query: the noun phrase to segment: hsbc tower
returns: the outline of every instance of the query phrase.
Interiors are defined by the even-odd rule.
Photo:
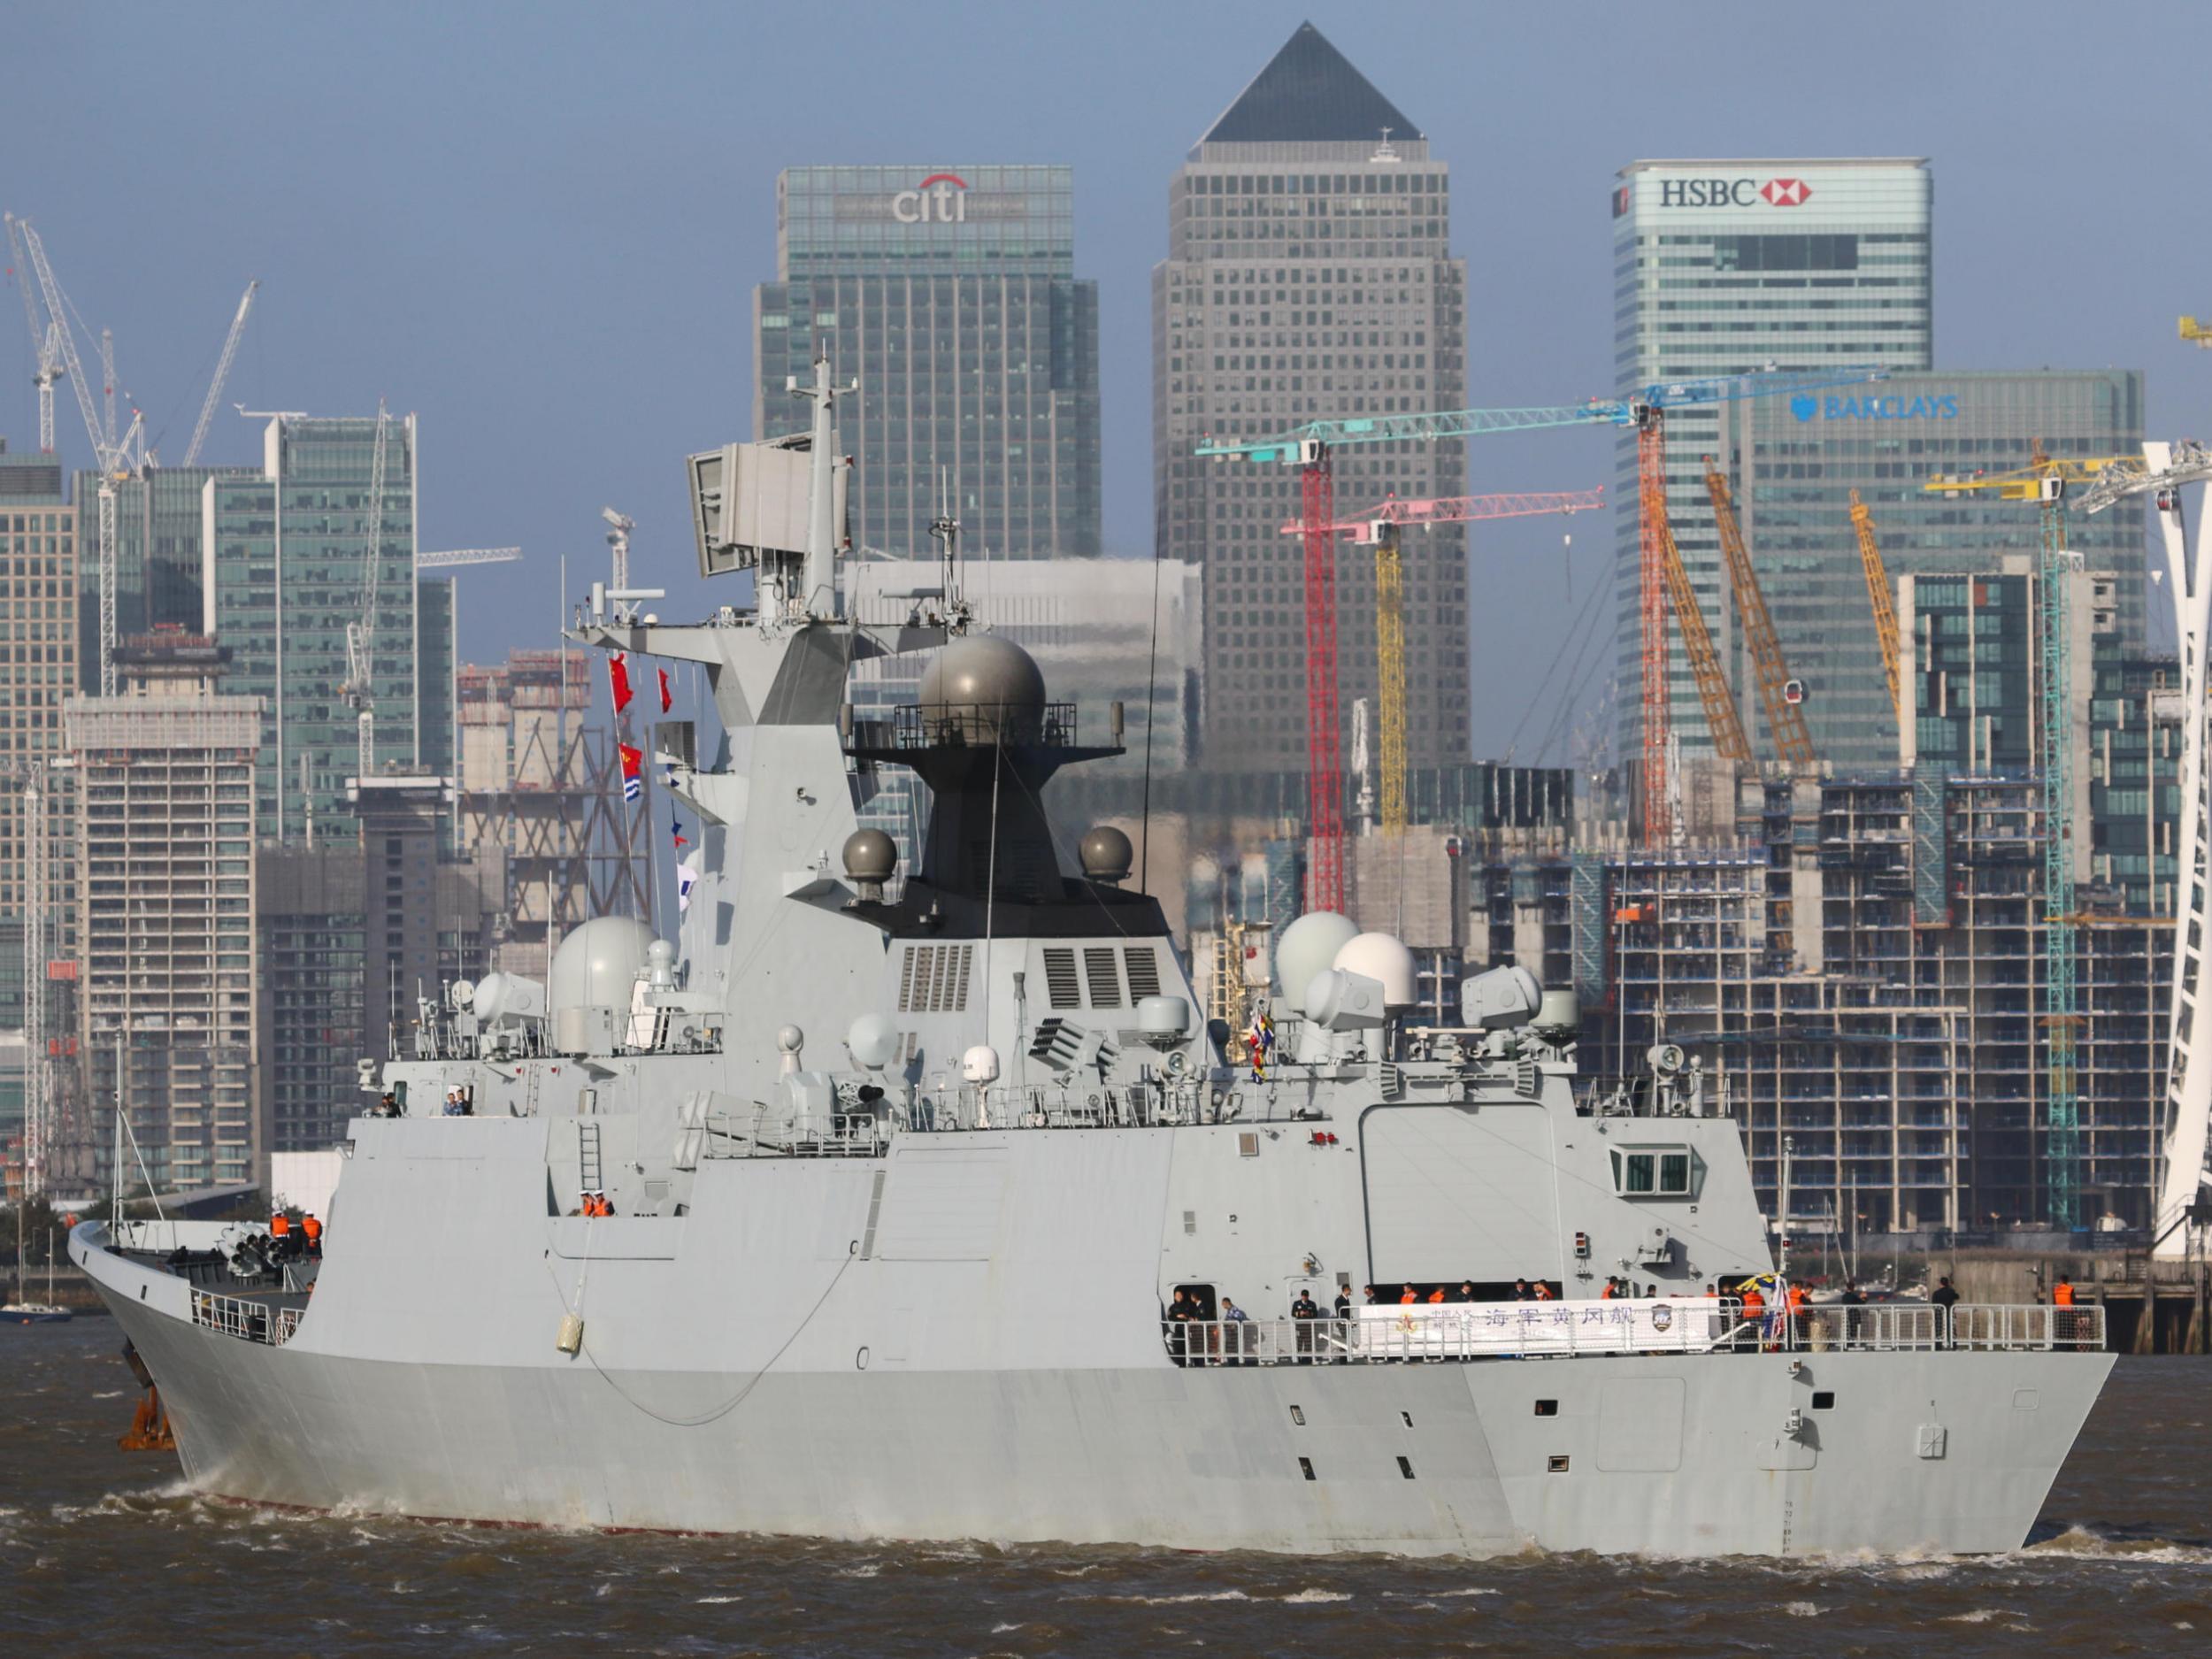
[[[1642,160],[1619,170],[1612,189],[1616,384],[1624,394],[1662,380],[1744,373],[1767,368],[1806,372],[1875,363],[1898,373],[1932,368],[1932,176],[1924,158]],[[1669,514],[1689,580],[1724,662],[1742,660],[1704,475],[1702,457],[1718,450],[1724,425],[1714,409],[1671,413],[1667,425]],[[1638,480],[1633,434],[1624,437],[1617,456],[1616,675],[1618,754],[1632,758],[1641,746]],[[1677,627],[1671,629],[1670,718],[1685,756],[1711,755],[1714,749]],[[1740,457],[1722,455],[1721,468],[1741,495]],[[1752,686],[1733,684],[1739,705],[1757,701]]]

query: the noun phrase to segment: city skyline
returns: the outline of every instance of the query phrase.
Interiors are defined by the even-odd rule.
[[[457,441],[423,489],[428,545],[525,545],[527,561],[477,580],[461,615],[465,654],[481,659],[549,637],[558,615],[551,580],[564,551],[576,588],[603,562],[596,508],[610,502],[640,519],[637,559],[648,579],[689,595],[680,476],[667,455],[749,434],[753,371],[743,291],[772,265],[774,176],[787,166],[944,152],[1069,164],[1077,178],[1077,275],[1100,283],[1106,552],[1150,554],[1148,269],[1166,251],[1158,196],[1195,133],[1306,16],[1427,127],[1432,152],[1459,173],[1460,249],[1470,262],[1469,400],[1498,405],[1567,401],[1610,390],[1607,203],[1616,170],[1641,156],[1928,154],[1943,185],[1936,286],[1940,370],[2116,365],[2148,370],[2148,431],[2185,430],[2193,363],[2172,336],[2172,315],[2199,303],[2181,270],[2202,235],[2122,163],[2185,145],[2178,96],[2131,100],[2094,144],[2038,160],[2030,103],[1950,73],[1959,53],[1987,47],[1976,7],[1927,19],[1908,7],[1867,7],[1847,35],[1806,17],[1724,7],[1689,39],[1660,17],[1614,17],[1595,51],[1566,18],[1418,5],[1374,16],[1342,7],[1294,6],[1188,17],[1163,11],[1148,30],[986,7],[958,32],[894,11],[870,12],[847,72],[872,92],[817,116],[798,81],[760,88],[767,119],[731,130],[678,94],[693,58],[722,60],[743,28],[649,9],[622,35],[552,22],[518,52],[495,7],[426,27],[327,17],[262,31],[275,66],[342,56],[349,73],[311,105],[219,50],[213,32],[149,18],[120,51],[174,73],[134,76],[136,96],[81,145],[44,141],[73,122],[64,73],[81,37],[55,14],[23,13],[18,45],[31,68],[4,117],[13,153],[52,157],[7,179],[8,205],[41,227],[69,294],[90,321],[116,328],[122,381],[179,453],[237,292],[250,275],[265,284],[226,401],[357,416],[384,395]],[[1587,534],[1563,561],[1558,526],[1489,527],[1473,573],[1525,595],[1521,622],[1474,641],[1475,753],[1502,752],[1605,556]],[[95,181],[181,123],[207,169],[240,176],[204,213],[155,200],[125,220],[102,211]],[[1606,474],[1610,457],[1560,436],[1489,441],[1470,468],[1470,488],[1572,487]],[[0,329],[0,426],[18,451],[35,443],[27,338]],[[2127,235],[2050,235],[2045,201],[2093,203]],[[223,412],[203,460],[250,461],[258,428]],[[547,465],[535,415],[551,408],[588,465]],[[1077,60],[1112,99],[1071,100],[1064,81],[1016,67]],[[495,45],[511,74],[450,98],[466,63]],[[369,165],[354,141],[367,108],[403,116]],[[1649,81],[1727,85],[1730,99],[1651,98]],[[272,125],[290,130],[286,165],[252,179]],[[64,388],[59,447],[73,471],[87,458]],[[583,99],[607,118],[572,133],[549,114]],[[408,234],[363,244],[359,227],[396,212]],[[972,75],[992,99],[945,99],[941,87]],[[1571,87],[1580,119],[1554,119],[1559,89]],[[1881,42],[1909,28],[1916,49],[1901,60]],[[2147,61],[2153,88],[2177,71]]]

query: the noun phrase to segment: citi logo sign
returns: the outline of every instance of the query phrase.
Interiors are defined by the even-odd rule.
[[[1748,177],[1732,179],[1711,178],[1661,180],[1660,207],[1752,207],[1763,201],[1770,207],[1795,207],[1802,204],[1813,195],[1811,185],[1799,178],[1778,178],[1762,180]]]
[[[957,175],[943,172],[925,178],[916,188],[900,192],[892,197],[892,217],[904,224],[966,222],[966,182]]]

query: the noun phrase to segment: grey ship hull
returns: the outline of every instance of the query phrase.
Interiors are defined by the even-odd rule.
[[[1071,1369],[703,1374],[383,1361],[243,1342],[155,1311],[102,1277],[111,1307],[159,1379],[193,1486],[235,1500],[493,1523],[881,1538],[1485,1555],[1535,1548],[1692,1555],[2006,1550],[2021,1545],[2113,1361],[2093,1354],[1827,1354],[1801,1356],[1727,1355],[1302,1367]],[[1774,1431],[1812,1384],[1837,1396],[1801,1440]],[[1922,1456],[1922,1425],[1943,1427],[1943,1456]],[[1556,1400],[1556,1416],[1534,1416],[1537,1399]]]

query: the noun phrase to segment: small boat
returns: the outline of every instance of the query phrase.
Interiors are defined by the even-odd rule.
[[[50,1229],[47,1271],[47,1301],[39,1303],[25,1299],[23,1282],[22,1204],[18,1205],[19,1237],[16,1300],[0,1305],[0,1325],[25,1325],[68,1322],[73,1318],[73,1310],[53,1301],[54,1238]]]

